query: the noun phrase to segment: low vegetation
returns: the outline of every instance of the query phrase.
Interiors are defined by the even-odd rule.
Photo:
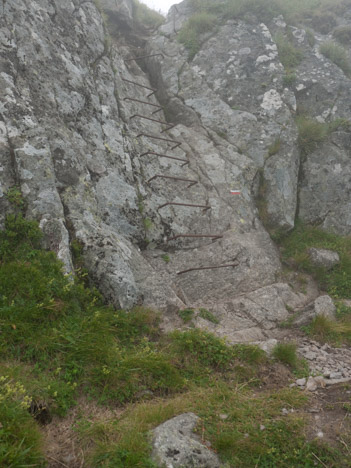
[[[342,44],[348,47],[351,43],[351,26],[349,25],[345,25],[337,28],[333,31],[333,35],[336,40]]]
[[[185,23],[179,33],[179,39],[189,51],[189,59],[191,60],[196,54],[200,48],[204,38],[203,34],[208,33],[219,24],[222,24],[230,19],[238,19],[248,17],[255,14],[262,22],[269,22],[275,17],[282,15],[289,24],[296,24],[309,18],[313,25],[318,28],[319,24],[329,32],[335,24],[330,22],[330,18],[334,15],[329,11],[338,8],[345,8],[343,0],[297,0],[293,1],[283,0],[224,0],[221,2],[214,2],[210,0],[191,0],[190,3],[194,12],[193,16]],[[288,61],[290,68],[291,56],[291,50],[289,50]],[[295,52],[291,60],[295,63],[297,58]]]
[[[289,36],[285,36],[281,33],[279,33],[275,36],[275,40],[278,50],[279,58],[286,71],[289,76],[293,75],[293,70],[300,64],[303,59],[304,54],[302,50],[294,45],[293,40]]]
[[[143,3],[138,0],[132,0],[133,10],[133,17],[137,23],[147,28],[153,29],[157,29],[161,25],[164,23],[165,19],[163,15],[152,9],[151,9]]]
[[[323,55],[329,59],[340,68],[342,69],[346,76],[351,77],[351,64],[348,55],[347,51],[340,45],[332,41],[328,41],[323,43],[320,47],[320,51]]]
[[[303,156],[306,156],[314,151],[321,143],[325,141],[328,136],[339,129],[349,130],[351,126],[350,120],[342,119],[337,119],[331,122],[326,123],[322,123],[306,115],[299,115],[296,120],[299,132],[298,143]]]
[[[20,214],[7,216],[5,230],[0,233],[0,389],[0,465],[5,467],[30,466],[46,466],[44,442],[39,424],[48,423],[55,414],[62,418],[84,397],[90,404],[124,408],[113,420],[93,421],[83,412],[77,411],[74,426],[87,467],[154,468],[150,455],[148,431],[165,420],[184,411],[195,411],[202,419],[198,429],[203,440],[208,440],[227,466],[313,466],[314,454],[331,466],[346,467],[342,453],[307,441],[304,436],[304,421],[293,415],[281,417],[281,408],[286,407],[300,408],[307,403],[306,396],[293,389],[287,389],[256,393],[261,366],[272,366],[263,352],[255,346],[241,345],[230,346],[224,341],[207,332],[194,329],[161,335],[158,313],[140,308],[127,313],[105,305],[97,291],[84,285],[79,278],[63,274],[62,266],[53,253],[40,249],[41,235],[37,223],[25,220]],[[75,243],[74,248],[81,256],[81,246]],[[202,311],[208,320],[213,318],[209,313]]]
[[[293,263],[297,269],[313,274],[319,283],[320,289],[328,292],[333,298],[338,299],[347,298],[351,297],[351,284],[350,280],[351,274],[351,238],[339,236],[335,234],[329,233],[312,226],[307,226],[298,221],[294,230],[284,237],[280,238],[280,245],[282,249],[283,260]],[[341,262],[329,271],[322,268],[315,267],[311,262],[308,252],[310,247],[329,249],[338,252]]]

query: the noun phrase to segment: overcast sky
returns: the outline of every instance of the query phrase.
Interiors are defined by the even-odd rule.
[[[158,11],[160,10],[164,13],[167,13],[170,7],[175,4],[180,2],[183,0],[141,0],[141,2]]]

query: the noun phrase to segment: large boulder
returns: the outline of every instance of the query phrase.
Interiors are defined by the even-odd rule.
[[[157,427],[153,432],[153,458],[160,467],[173,468],[183,468],[187,467],[200,468],[220,468],[220,463],[218,457],[201,442],[199,437],[193,433],[193,431],[200,418],[193,413],[186,413],[173,418]]]

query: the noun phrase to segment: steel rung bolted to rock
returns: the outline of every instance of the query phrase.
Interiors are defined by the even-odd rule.
[[[202,267],[197,267],[188,269],[183,271],[177,272],[177,276],[178,275],[193,271],[206,270],[217,269],[231,267],[235,267],[239,265],[240,264],[236,263],[234,264],[228,264],[216,266]]]
[[[194,207],[199,208],[203,208],[204,213],[205,212],[210,209],[211,209],[211,206],[205,205],[194,204],[184,203],[172,202],[168,202],[162,205],[157,208],[157,211],[164,207],[171,205],[179,206]]]
[[[169,130],[174,127],[174,124],[170,124],[170,123],[163,121],[162,121],[148,117],[138,114],[134,114],[134,115],[130,117],[130,121],[131,120],[136,117],[147,120],[151,121],[165,125],[168,125],[166,126],[170,127],[165,130]],[[164,129],[161,133],[164,131],[165,131]]]
[[[152,54],[136,57],[129,59],[124,59],[124,62],[134,61],[135,59],[135,61],[140,59],[149,58],[153,57],[160,56],[164,57],[162,53],[158,53],[156,54]]]
[[[175,240],[179,238],[213,238],[211,239],[216,240],[224,237],[222,236],[224,235],[198,234],[178,234],[178,235],[168,238],[166,242],[169,242]]]
[[[142,157],[151,154],[149,155],[154,155],[158,157],[161,157],[170,159],[183,162],[184,164],[181,165],[182,168],[184,166],[190,163],[188,162],[190,161],[176,157],[158,153],[152,151],[148,151],[144,153],[139,156]]]
[[[138,86],[149,90],[152,91],[151,93],[146,96],[149,97],[153,95],[153,94],[157,92],[157,89],[153,88],[150,87],[133,81],[126,79],[122,78],[122,81],[132,84],[136,86]]]
[[[153,180],[157,178],[165,178],[173,180],[180,181],[188,182],[190,183],[187,188],[189,188],[198,183],[198,182],[199,181],[182,178],[170,176],[159,174],[157,174],[155,175],[146,182],[149,183]]]
[[[163,141],[174,143],[176,144],[170,149],[173,150],[180,146],[181,144],[182,143],[175,140],[159,137],[152,135],[150,135],[142,133],[140,134],[138,134],[136,138],[138,138],[142,136],[149,138],[156,139]]]
[[[152,103],[145,101],[140,100],[133,98],[127,97],[123,99],[126,101],[131,101],[136,102],[158,108],[155,112],[151,113],[153,114],[162,110],[163,109],[160,105]]]

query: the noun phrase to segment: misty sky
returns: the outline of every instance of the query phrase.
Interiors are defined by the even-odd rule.
[[[167,13],[169,9],[173,4],[179,3],[183,0],[141,0],[141,2],[158,11],[160,10],[164,13]]]

